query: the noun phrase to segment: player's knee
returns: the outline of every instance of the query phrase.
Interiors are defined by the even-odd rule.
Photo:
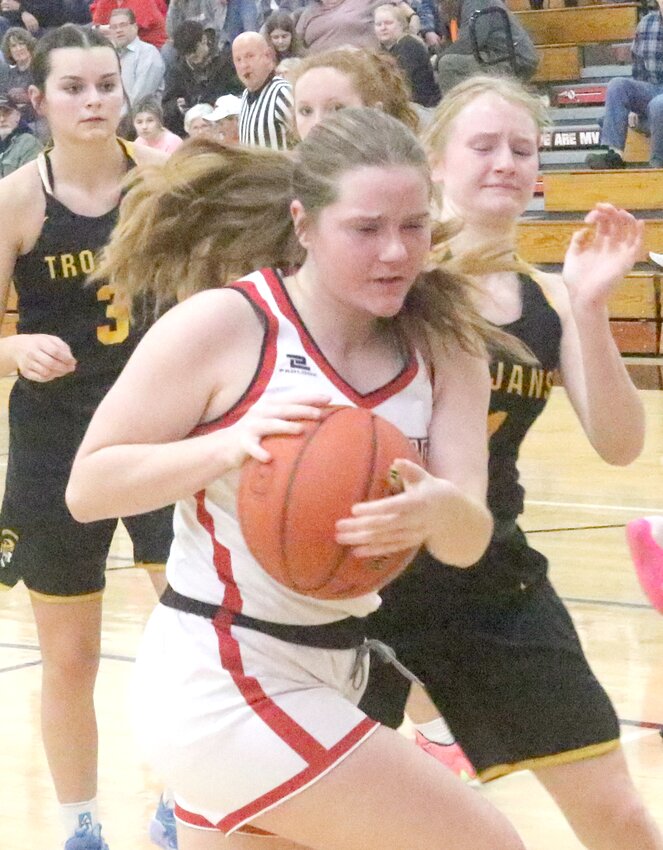
[[[79,644],[72,643],[58,646],[42,652],[43,659],[44,675],[54,677],[63,682],[72,682],[81,685],[86,681],[93,682],[96,677],[99,666],[99,650],[91,646],[87,646],[83,643]]]

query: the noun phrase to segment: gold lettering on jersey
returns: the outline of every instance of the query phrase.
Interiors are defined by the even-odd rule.
[[[43,261],[47,264],[49,275],[52,280],[67,279],[91,274],[95,267],[95,257],[93,252],[89,249],[85,249],[75,254],[73,253],[65,253],[57,255],[45,256]]]
[[[547,399],[550,394],[554,380],[554,370],[547,370],[539,366],[532,366],[521,364],[511,364],[500,361],[491,365],[491,391],[496,392],[504,392],[508,394],[535,399]]]
[[[545,374],[544,369],[532,368],[530,374],[530,379],[528,397],[533,398],[541,398],[543,395],[543,389]]]
[[[492,375],[491,388],[494,392],[501,388],[504,377],[504,373],[505,365],[503,361],[498,361],[494,366],[494,375]]]
[[[508,415],[506,411],[496,411],[488,414],[488,435],[489,439],[494,433],[496,433],[506,420]]]
[[[507,393],[512,394],[523,395],[523,366],[519,364],[512,365],[511,375],[509,381],[506,391]]]

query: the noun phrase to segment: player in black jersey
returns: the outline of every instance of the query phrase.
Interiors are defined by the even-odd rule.
[[[547,577],[547,559],[530,547],[516,521],[523,508],[523,490],[518,479],[517,460],[521,442],[546,403],[557,367],[585,432],[601,457],[612,464],[628,464],[640,454],[644,433],[644,412],[609,331],[607,299],[641,251],[642,226],[629,214],[602,203],[585,218],[589,227],[575,234],[567,253],[562,276],[503,272],[477,278],[477,295],[483,317],[524,341],[536,358],[534,365],[499,355],[492,364],[492,388],[489,418],[490,445],[488,502],[495,520],[494,538],[485,556],[472,569],[459,571],[421,553],[410,570],[385,590],[383,606],[372,617],[371,634],[392,646],[402,662],[418,677],[484,781],[521,769],[532,769],[564,813],[582,843],[593,850],[632,847],[662,850],[663,838],[638,797],[619,745],[619,725],[609,698],[590,670],[570,617]],[[426,136],[435,179],[442,184],[444,217],[460,217],[464,226],[451,245],[458,251],[497,240],[512,250],[516,221],[531,197],[538,170],[538,138],[545,117],[541,104],[512,81],[479,77],[459,85],[442,102]],[[387,666],[375,661],[361,708],[392,727],[401,723],[410,684]],[[418,703],[414,720],[433,722]]]
[[[116,220],[123,178],[135,162],[161,162],[162,156],[146,149],[135,152],[115,137],[124,98],[116,50],[98,33],[67,25],[41,38],[33,62],[35,85],[30,89],[34,106],[49,122],[54,146],[37,161],[28,164],[0,182],[0,282],[3,306],[12,278],[18,294],[19,318],[17,335],[0,340],[0,375],[19,371],[9,402],[10,438],[6,490],[0,516],[0,585],[9,588],[22,579],[30,592],[43,660],[42,699],[42,735],[68,838],[66,846],[80,850],[106,848],[96,817],[97,733],[92,695],[99,661],[101,606],[105,564],[116,521],[84,525],[75,522],[65,507],[64,494],[71,465],[91,415],[119,373],[140,336],[107,284],[87,284],[97,251],[106,243]],[[127,519],[136,561],[155,566],[166,561],[172,533],[171,511],[167,510]]]

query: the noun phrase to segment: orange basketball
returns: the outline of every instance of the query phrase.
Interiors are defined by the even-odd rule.
[[[335,542],[336,520],[351,516],[351,508],[355,503],[383,498],[395,493],[390,471],[394,459],[405,458],[421,464],[419,455],[402,432],[385,420],[366,409],[337,406],[326,408],[319,421],[306,421],[303,434],[267,437],[261,442],[273,457],[267,465],[250,458],[242,467],[238,497],[238,512],[241,529],[250,551],[266,571],[280,583],[301,594],[322,599],[351,598],[379,589],[401,572],[415,555],[416,549],[377,558],[360,559],[352,556],[350,548]]]

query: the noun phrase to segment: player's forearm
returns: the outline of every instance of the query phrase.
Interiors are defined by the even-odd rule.
[[[162,444],[136,444],[109,446],[85,454],[83,448],[75,460],[66,493],[67,504],[73,516],[81,522],[143,513],[163,507],[198,492],[236,464],[226,447],[226,443],[218,433]]]
[[[586,402],[585,425],[588,436],[595,449],[606,462],[618,465],[628,464],[637,458],[643,447],[645,427],[644,409],[637,390],[631,380],[610,331],[607,308],[589,310],[573,309],[581,346]]]

